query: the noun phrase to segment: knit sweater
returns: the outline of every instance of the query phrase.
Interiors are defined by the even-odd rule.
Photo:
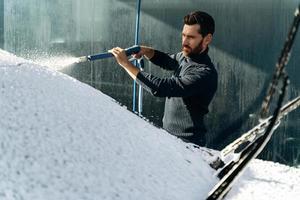
[[[206,130],[203,120],[204,115],[208,113],[208,107],[217,89],[217,81],[218,77],[217,72],[208,55],[208,49],[200,54],[195,54],[188,57],[184,56],[182,52],[176,54],[170,55],[164,53],[156,50],[150,61],[164,69],[174,71],[172,77],[164,78],[159,78],[144,71],[139,72],[137,75],[137,82],[145,89],[155,96],[160,97],[166,97],[163,121],[163,128],[172,134],[178,136],[192,136],[195,134],[204,134]]]

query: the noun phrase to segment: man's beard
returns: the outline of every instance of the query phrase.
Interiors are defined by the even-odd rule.
[[[188,45],[184,45],[182,46],[182,50],[185,56],[189,56],[195,54],[200,54],[202,52],[203,48],[202,49],[203,40],[201,40],[201,42],[193,49],[189,46]]]

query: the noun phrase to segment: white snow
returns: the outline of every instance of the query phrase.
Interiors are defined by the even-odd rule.
[[[169,200],[184,199],[189,200],[204,199],[209,191],[217,181],[214,171],[209,167],[208,162],[214,158],[209,154],[213,151],[204,148],[196,149],[164,131],[155,127],[122,107],[111,98],[95,89],[55,70],[44,67],[14,56],[0,49],[0,199],[16,200],[43,199],[47,200],[115,199],[129,200],[136,199],[158,199]],[[300,169],[289,167],[269,162],[255,160],[225,199],[297,199],[299,195]]]
[[[228,195],[226,199],[239,200],[293,200],[300,199],[300,169],[283,165],[276,163],[268,161],[254,160],[249,167],[241,177],[236,183],[232,190]]]

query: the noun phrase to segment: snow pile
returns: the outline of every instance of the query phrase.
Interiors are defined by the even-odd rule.
[[[238,180],[232,190],[228,195],[226,199],[231,200],[254,200],[252,199],[261,200],[294,200],[299,199],[300,195],[300,169],[283,165],[276,163],[268,161],[254,160],[246,171],[244,175]]]
[[[178,199],[193,200],[205,199],[206,195],[216,182],[215,173],[208,165],[208,160],[212,160],[211,151],[203,148],[198,149],[186,144],[162,130],[151,125],[117,104],[114,100],[89,86],[79,82],[69,76],[16,57],[0,50],[0,191],[0,199],[16,200],[23,199],[27,200],[38,199],[48,200],[114,199],[130,200],[137,199],[153,199],[174,200]],[[254,161],[225,199],[237,200],[256,199],[297,199],[299,195],[300,169],[292,168],[270,162]]]
[[[197,149],[186,149],[186,144],[162,130],[151,125],[117,104],[114,100],[89,86],[81,83],[66,75],[13,56],[1,51],[0,56],[0,166],[0,199],[102,199],[203,199],[213,185],[217,180],[212,178],[213,172]]]

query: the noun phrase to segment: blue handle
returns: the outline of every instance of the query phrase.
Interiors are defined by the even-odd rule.
[[[87,59],[90,61],[92,61],[100,59],[108,58],[113,57],[113,54],[108,52],[107,53],[103,53],[92,55],[87,56]],[[128,56],[135,53],[138,53],[140,50],[141,49],[140,46],[136,45],[131,47],[130,47],[126,49],[125,50],[126,55]]]

